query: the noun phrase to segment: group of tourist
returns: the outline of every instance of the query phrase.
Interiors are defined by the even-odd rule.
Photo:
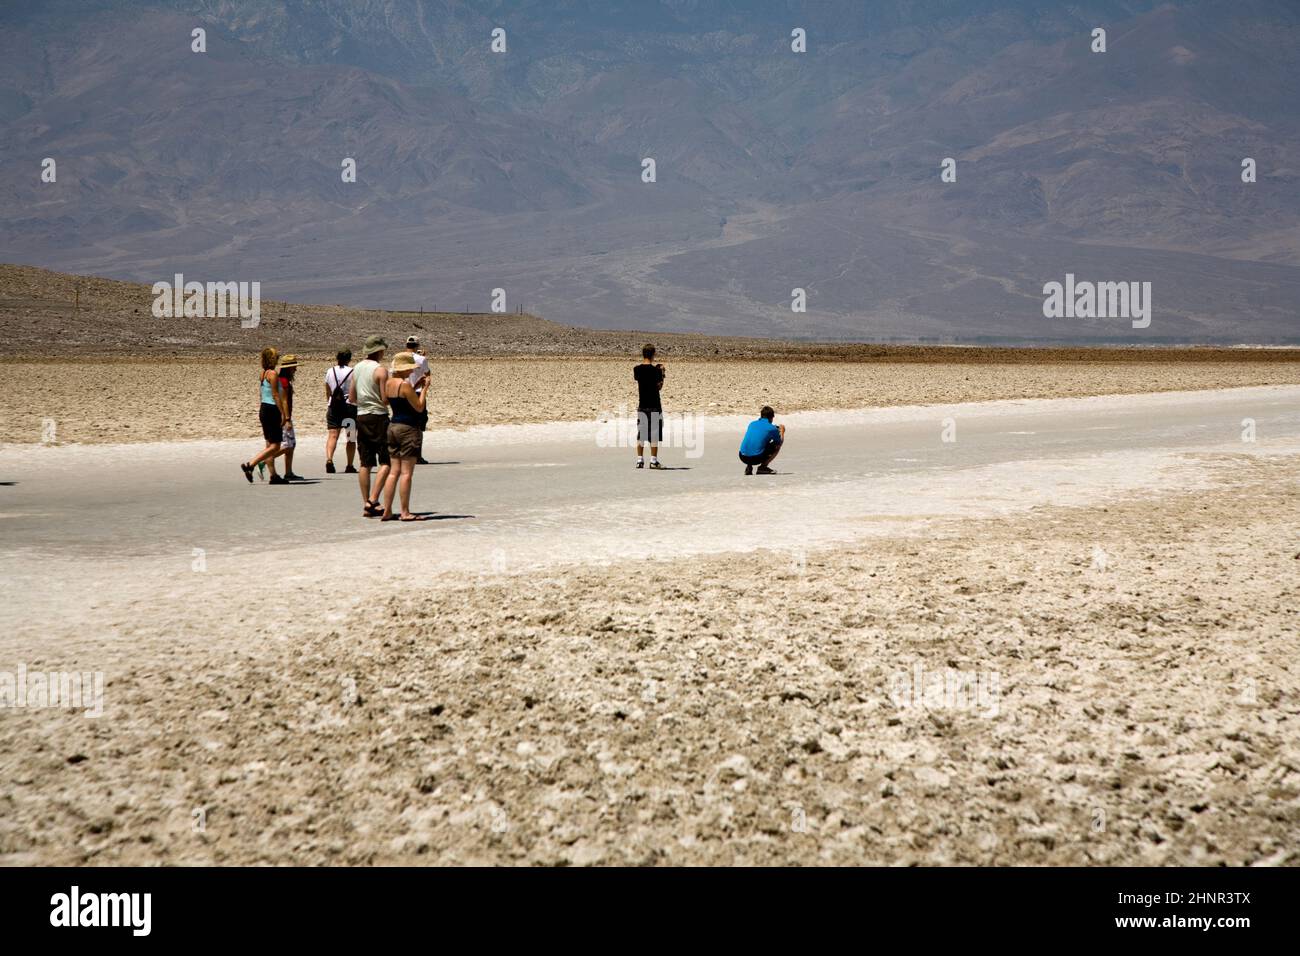
[[[405,350],[397,353],[388,366],[383,365],[388,343],[381,336],[371,335],[363,346],[364,358],[352,367],[352,351],[340,350],[324,379],[327,433],[325,471],[336,474],[334,458],[341,435],[346,434],[346,473],[357,473],[364,517],[416,522],[427,516],[410,511],[410,498],[415,465],[428,463],[422,456],[423,434],[428,424],[427,395],[431,380],[427,358],[416,336],[407,337]],[[249,483],[254,482],[254,473],[269,469],[271,485],[304,480],[292,471],[296,440],[293,421],[293,394],[298,358],[269,346],[261,351],[259,419],[266,445],[258,455],[240,466]],[[662,469],[657,450],[663,439],[663,414],[660,394],[667,375],[662,364],[655,363],[656,348],[648,343],[642,350],[642,361],[632,369],[638,392],[637,468],[645,468],[644,445],[650,444],[649,469]],[[748,425],[738,453],[747,474],[774,474],[770,466],[784,443],[785,425],[774,425],[775,411],[764,405],[758,418]],[[284,475],[277,473],[276,461],[284,457]]]
[[[334,458],[341,435],[346,434],[346,473],[357,473],[364,515],[384,520],[417,521],[427,516],[411,512],[410,497],[415,465],[428,463],[422,456],[422,442],[428,419],[426,399],[430,383],[428,361],[416,336],[408,337],[405,350],[395,354],[390,365],[383,365],[388,343],[380,336],[370,336],[363,347],[364,358],[353,367],[351,350],[340,350],[324,379],[327,433],[325,472],[336,473]],[[298,362],[294,355],[281,356],[274,347],[262,349],[259,417],[266,446],[259,454],[240,466],[250,484],[256,471],[269,470],[271,485],[304,480],[292,471],[295,437],[293,421],[293,381]],[[284,475],[277,474],[276,461],[284,457]]]

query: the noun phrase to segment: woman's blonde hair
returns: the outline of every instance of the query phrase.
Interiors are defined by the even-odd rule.
[[[263,370],[269,370],[274,368],[278,362],[279,356],[278,350],[273,347],[266,347],[260,352],[261,362]]]

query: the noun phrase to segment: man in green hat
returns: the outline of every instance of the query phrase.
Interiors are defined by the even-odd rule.
[[[384,387],[389,371],[381,364],[387,343],[381,336],[373,335],[366,340],[363,351],[366,357],[355,366],[350,392],[350,402],[357,406],[357,448],[359,463],[359,484],[363,499],[363,516],[374,517],[382,514],[382,505],[377,499],[387,480],[390,464],[387,437],[389,419]],[[377,464],[378,468],[375,478],[376,500],[371,500],[371,471]]]

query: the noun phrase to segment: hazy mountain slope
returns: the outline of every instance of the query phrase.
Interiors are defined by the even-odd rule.
[[[811,336],[1300,339],[1295,308],[1300,249],[1300,9],[1283,0],[1057,3],[1034,0],[896,0],[889,2],[462,0],[172,0],[158,3],[18,1],[0,9],[0,258],[147,281],[179,271],[265,281],[269,294],[396,307],[442,302],[485,309],[491,289],[561,322]],[[1042,284],[1066,275],[1153,282],[1156,317],[1150,330],[1042,318]],[[190,53],[189,30],[198,23],[209,29],[209,53]],[[59,159],[59,183],[38,181],[43,156]],[[1089,52],[1091,26],[1107,27],[1109,52]],[[809,53],[790,52],[792,27],[808,29]],[[792,288],[809,290],[809,313],[789,311]],[[1257,159],[1259,182],[1240,182],[1241,157]],[[341,182],[342,157],[358,159],[358,183]],[[490,31],[505,28],[510,52],[490,52]],[[957,159],[957,183],[939,182],[942,158]],[[640,182],[642,158],[656,159],[658,183]]]

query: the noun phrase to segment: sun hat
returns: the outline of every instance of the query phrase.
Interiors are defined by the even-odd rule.
[[[386,340],[381,336],[377,335],[372,335],[366,341],[364,347],[364,354],[369,355],[387,348]]]
[[[287,354],[281,357],[280,366],[281,369],[294,368],[298,366],[298,361],[295,354]]]
[[[397,354],[393,360],[391,370],[395,372],[408,371],[413,370],[418,367],[413,354],[408,351],[404,351]]]

